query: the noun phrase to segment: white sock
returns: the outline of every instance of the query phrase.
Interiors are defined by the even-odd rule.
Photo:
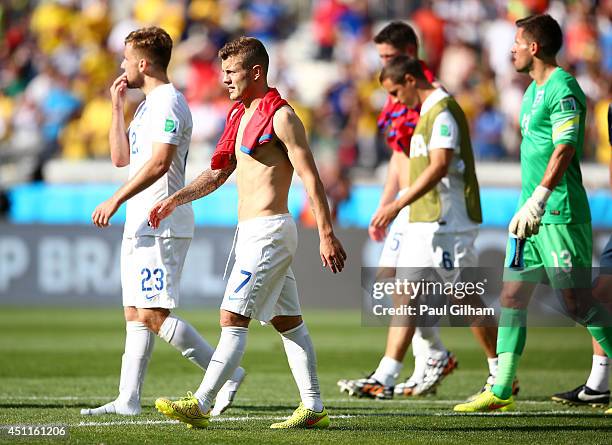
[[[417,327],[411,343],[413,354],[415,361],[414,370],[409,380],[416,382],[423,382],[426,369],[427,359],[431,357],[438,359],[445,355],[447,351],[439,336],[439,326],[432,326],[430,327]]]
[[[592,366],[591,372],[586,383],[589,388],[601,392],[605,392],[609,390],[609,386],[610,362],[609,358],[605,356],[593,355]]]
[[[497,376],[498,366],[498,359],[499,358],[496,357],[492,358],[487,358],[489,373],[491,375],[495,378]]]
[[[140,400],[142,385],[150,357],[153,349],[155,336],[143,323],[136,321],[127,321],[126,326],[126,336],[124,353],[122,359],[119,392],[117,399],[99,407],[93,408],[86,408],[81,410],[81,415],[102,415],[109,414],[136,415],[141,412]]]
[[[443,344],[439,336],[439,326],[432,326],[430,327],[416,327],[412,342],[413,354],[415,357],[423,355],[427,358],[432,357],[437,359],[441,358],[446,354],[447,350]]]
[[[188,323],[178,317],[171,314],[166,317],[159,330],[159,336],[182,353],[182,355],[205,371],[206,370],[213,355],[214,350],[198,332]]]
[[[155,335],[148,329],[146,325],[138,321],[128,321],[126,324],[126,332],[125,349],[122,358],[121,375],[119,389],[120,394],[116,401],[129,407],[140,406],[140,402],[141,390],[149,360],[153,350]]]
[[[87,408],[81,409],[80,414],[83,415],[91,415],[93,416],[109,414],[134,415],[140,414],[140,408],[131,410],[119,410],[116,406],[117,401],[113,401],[99,407],[93,408]]]
[[[164,321],[160,327],[158,336],[167,342],[181,352],[182,355],[205,371],[208,367],[210,360],[213,356],[214,350],[206,340],[188,323],[180,318],[170,314]],[[236,382],[240,381],[244,373],[244,369],[238,367],[228,382],[236,386]]]
[[[245,350],[248,331],[248,328],[240,327],[223,327],[218,345],[211,359],[203,380],[200,386],[194,395],[198,400],[201,412],[205,413],[210,410],[215,397],[220,389],[236,370],[241,360]]]
[[[232,405],[237,392],[243,380],[246,373],[242,367],[237,367],[231,379],[227,380],[216,395],[214,406],[211,411],[211,416],[217,416],[221,414]]]
[[[384,356],[381,360],[377,368],[372,377],[381,383],[386,386],[395,386],[395,381],[399,376],[401,372],[403,365],[402,363],[392,358]]]
[[[303,405],[308,409],[318,412],[323,411],[323,405],[320,394],[320,390],[316,367],[317,367],[316,356],[312,342],[306,325],[302,322],[300,325],[290,330],[281,333],[281,336],[289,365],[296,383],[298,387]]]
[[[428,356],[424,355],[417,355],[414,357],[415,361],[414,370],[412,374],[409,379],[410,380],[416,382],[423,382],[425,375],[426,367]]]

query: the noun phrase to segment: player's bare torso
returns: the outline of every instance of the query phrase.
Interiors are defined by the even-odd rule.
[[[240,148],[244,130],[252,115],[247,110],[241,120],[236,140],[235,150],[237,162],[236,172],[237,176],[238,197],[239,201],[238,208],[239,222],[256,217],[288,213],[287,199],[293,173],[293,169],[283,144],[275,137],[271,142],[257,147],[251,155],[243,153]]]

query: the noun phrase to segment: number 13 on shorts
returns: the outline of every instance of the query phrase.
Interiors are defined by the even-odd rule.
[[[554,267],[559,268],[564,272],[570,272],[572,269],[572,262],[571,253],[565,249],[558,252],[552,251],[549,253],[551,254]]]

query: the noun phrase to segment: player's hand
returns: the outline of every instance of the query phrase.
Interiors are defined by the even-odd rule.
[[[527,200],[514,216],[509,225],[509,232],[513,234],[518,238],[523,239],[527,238],[538,233],[542,217],[545,212],[545,208],[547,200],[551,193],[546,187],[538,186],[531,196]]]
[[[119,108],[123,109],[123,107],[127,89],[127,74],[123,73],[114,81],[110,88],[111,99],[113,107]]]
[[[323,268],[329,267],[334,274],[341,271],[344,267],[344,263],[347,257],[344,248],[340,242],[333,233],[331,235],[321,238],[320,245],[320,254],[322,261]]]
[[[386,231],[385,229],[377,228],[370,224],[368,228],[368,233],[371,240],[377,242],[381,242],[385,239],[386,235]]]
[[[172,197],[168,197],[154,205],[151,209],[149,213],[149,224],[153,229],[157,229],[161,221],[172,213],[177,206],[177,204]]]
[[[539,232],[539,225],[541,221],[541,218],[533,217],[520,211],[515,214],[510,223],[508,228],[509,232],[515,236],[520,239],[525,239]]]
[[[385,230],[397,216],[400,210],[397,207],[395,203],[390,203],[378,209],[372,218],[372,219],[369,225],[382,230]]]
[[[92,221],[95,226],[102,228],[110,226],[110,221],[111,217],[115,214],[119,207],[119,203],[113,198],[111,198],[98,205],[92,214]]]

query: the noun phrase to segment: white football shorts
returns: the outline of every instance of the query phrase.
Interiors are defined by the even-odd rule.
[[[391,224],[384,242],[383,249],[381,253],[378,265],[380,267],[394,268],[399,265],[398,262],[400,252],[404,233],[409,222],[409,206],[405,206],[398,214]],[[407,189],[403,189],[398,193],[398,197],[405,193]]]
[[[296,316],[301,314],[295,277],[290,266],[296,251],[298,242],[296,225],[290,213],[265,217],[257,217],[239,223],[236,245],[236,259],[228,281],[221,309],[242,315],[266,323],[276,316]]]
[[[178,307],[181,275],[191,238],[175,238],[148,236],[123,238],[121,249],[121,276],[123,299],[123,306],[133,306],[139,308],[159,308],[172,309]]]
[[[434,232],[426,233],[411,230],[408,228],[403,235],[402,246],[398,259],[398,268],[396,276],[399,278],[417,281],[423,279],[431,279],[431,272],[435,271],[443,280],[453,280],[459,268],[476,267],[478,263],[478,257],[474,245],[475,240],[478,233],[477,229],[463,232],[445,233]]]

